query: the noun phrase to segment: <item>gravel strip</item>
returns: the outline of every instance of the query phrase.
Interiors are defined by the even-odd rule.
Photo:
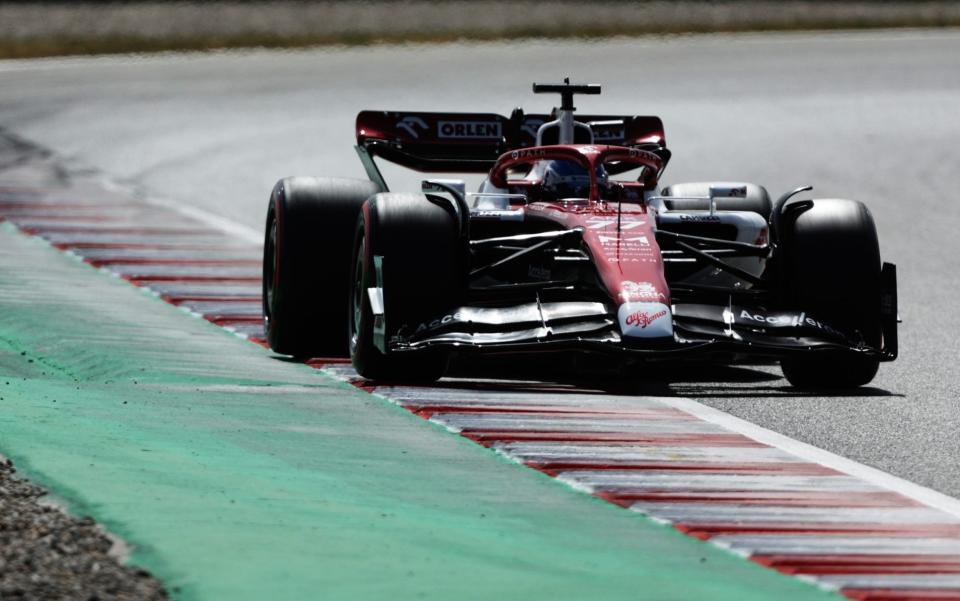
[[[78,2],[0,3],[0,32],[4,37],[19,39],[47,36],[101,37],[123,35],[162,38],[272,34],[295,37],[315,36],[448,33],[509,35],[514,32],[554,34],[600,27],[629,34],[633,31],[728,30],[749,27],[798,28],[835,22],[841,26],[895,26],[905,21],[933,25],[955,22],[960,15],[960,6],[950,1],[802,0],[787,3],[777,0],[663,0],[643,1],[599,0],[591,3],[588,11],[579,0],[453,0],[442,2],[428,0],[358,1],[352,0],[248,0],[181,1],[165,2],[139,0],[128,2]]]
[[[292,47],[331,44],[364,44],[382,42],[480,40],[543,37],[551,38],[682,33],[899,27],[939,27],[960,25],[960,3],[941,0],[909,1],[852,0],[847,2],[800,0],[790,3],[771,0],[707,0],[595,1],[586,9],[580,0],[453,0],[446,2],[423,0],[381,0],[361,2],[350,0],[231,0],[162,2],[141,0],[126,2],[0,2],[0,56],[10,58],[48,55],[246,47]]]
[[[74,518],[43,500],[46,492],[43,488],[14,476],[16,470],[10,461],[0,457],[0,597],[3,601],[26,600],[147,600],[147,601],[168,599],[161,583],[142,568],[121,565],[110,553],[113,543],[91,517]]]

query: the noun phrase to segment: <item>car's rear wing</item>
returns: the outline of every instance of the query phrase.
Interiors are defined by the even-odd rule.
[[[490,169],[501,154],[511,150],[535,145],[538,127],[554,118],[546,114],[526,115],[518,108],[509,118],[493,113],[454,113],[363,111],[357,115],[356,130],[358,149],[369,173],[371,167],[366,159],[377,156],[406,167],[425,172],[484,172]],[[594,143],[628,146],[650,145],[665,148],[664,128],[661,119],[652,116],[576,115],[576,120],[589,125],[593,133]],[[544,140],[545,145],[556,142]]]

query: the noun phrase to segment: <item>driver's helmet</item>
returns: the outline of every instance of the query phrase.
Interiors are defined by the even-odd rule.
[[[587,169],[576,162],[569,160],[551,160],[546,165],[543,172],[542,191],[545,200],[556,200],[568,198],[588,198],[590,191],[590,178]],[[597,166],[597,185],[601,190],[605,188],[607,181],[606,170],[601,166]]]

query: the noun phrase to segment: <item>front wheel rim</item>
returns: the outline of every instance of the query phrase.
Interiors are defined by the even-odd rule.
[[[263,279],[263,312],[266,325],[269,326],[270,319],[272,314],[272,306],[274,299],[274,287],[276,264],[276,240],[277,226],[276,219],[273,219],[268,230],[264,260]]]
[[[351,354],[355,353],[359,340],[363,310],[363,284],[364,270],[365,242],[361,240],[356,254],[354,276],[354,284],[351,298],[352,318],[351,325],[350,348]]]

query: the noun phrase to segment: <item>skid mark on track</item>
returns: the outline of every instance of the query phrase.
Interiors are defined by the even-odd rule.
[[[949,498],[753,426],[687,400],[591,393],[556,384],[513,384],[476,380],[447,380],[429,387],[379,385],[361,380],[346,361],[316,359],[310,365],[386,399],[419,416],[586,493],[675,527],[678,531],[722,547],[775,571],[805,579],[860,601],[899,601],[909,599],[960,599],[960,504]],[[0,218],[106,273],[124,279],[175,306],[263,346],[258,237],[231,222],[167,203],[134,203],[123,190],[92,182],[60,188],[29,170],[11,170],[0,177]]]

